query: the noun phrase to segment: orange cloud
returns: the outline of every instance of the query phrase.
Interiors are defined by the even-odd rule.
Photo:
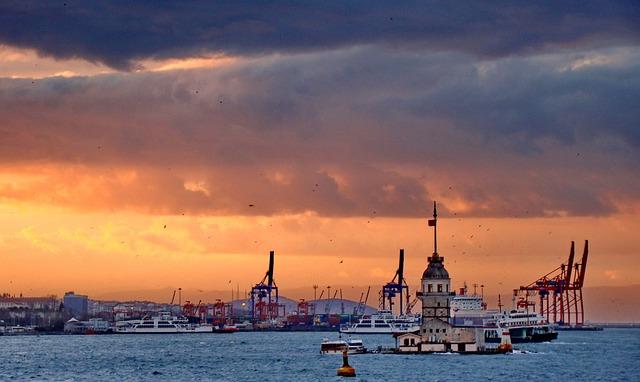
[[[40,207],[25,203],[14,205],[2,203],[0,207],[0,255],[3,259],[0,290],[11,288],[12,292],[59,293],[69,288],[92,294],[160,288],[177,285],[193,289],[226,289],[229,280],[245,289],[262,277],[266,268],[268,250],[276,250],[276,279],[283,290],[322,285],[371,285],[374,290],[390,279],[397,266],[398,248],[404,248],[406,256],[406,277],[412,287],[416,286],[432,250],[432,238],[423,219],[389,218],[331,218],[310,214],[271,216],[229,216],[147,215],[135,213],[105,212],[83,213],[55,207]],[[590,239],[591,251],[586,282],[587,286],[608,285],[627,285],[640,282],[635,270],[640,265],[633,249],[639,245],[636,233],[640,227],[633,217],[526,219],[458,219],[443,215],[440,224],[440,250],[456,285],[477,282],[486,285],[486,293],[508,295],[513,288],[530,282],[567,260],[569,240],[576,240],[580,249],[583,237]],[[472,242],[466,239],[474,234]]]

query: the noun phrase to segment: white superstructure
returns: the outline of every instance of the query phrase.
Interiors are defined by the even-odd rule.
[[[459,311],[480,311],[486,309],[486,305],[483,300],[482,296],[472,295],[458,295],[453,297],[451,303],[452,316],[455,316],[455,313]]]
[[[340,327],[340,332],[351,334],[396,334],[410,332],[419,330],[420,324],[420,315],[393,315],[391,311],[386,310],[382,310],[377,313],[369,316],[363,316],[357,323],[345,324]]]

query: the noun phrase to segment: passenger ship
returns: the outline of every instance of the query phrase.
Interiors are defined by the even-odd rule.
[[[494,323],[501,328],[508,329],[513,343],[532,342],[545,342],[557,339],[558,334],[547,321],[544,317],[535,312],[530,312],[523,309],[508,311],[494,312],[491,318],[486,321],[487,326]],[[491,330],[486,331],[486,342],[500,342],[500,329],[496,329],[495,334]]]
[[[485,342],[500,342],[502,329],[509,329],[512,343],[533,342],[544,342],[556,339],[558,334],[543,316],[535,312],[520,308],[509,311],[487,310],[482,297],[475,295],[466,295],[466,286],[460,295],[454,297],[451,302],[452,318],[452,324],[459,326],[480,326],[489,327],[485,331]]]
[[[341,325],[340,332],[350,334],[397,334],[417,331],[420,327],[420,315],[393,315],[391,311],[387,310],[382,310],[377,313],[369,316],[363,316],[358,322]]]
[[[195,324],[189,323],[188,319],[184,317],[177,317],[168,312],[160,312],[158,316],[149,317],[147,316],[137,320],[116,321],[116,333],[125,334],[155,334],[186,333],[212,333],[213,329],[212,325],[204,324]]]

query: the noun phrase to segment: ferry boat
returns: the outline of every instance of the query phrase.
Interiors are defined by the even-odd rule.
[[[213,332],[216,333],[234,333],[239,331],[239,328],[235,325],[218,325],[213,327]]]
[[[364,316],[355,323],[345,324],[341,325],[339,332],[349,334],[397,334],[418,331],[420,328],[420,315],[393,315],[391,311],[387,310],[382,310],[375,314]]]
[[[0,335],[11,336],[26,335],[32,334],[36,333],[34,327],[29,326],[25,326],[18,325],[14,326],[6,326],[0,327]]]
[[[556,339],[558,334],[544,317],[533,311],[520,307],[511,311],[487,310],[486,305],[481,296],[466,294],[466,287],[461,289],[461,294],[454,297],[451,302],[452,324],[458,326],[481,326],[489,328],[485,331],[485,342],[500,342],[502,329],[508,329],[513,343],[534,342],[544,342]]]
[[[508,329],[513,343],[534,342],[547,342],[557,339],[558,334],[548,322],[545,318],[536,312],[532,312],[522,309],[507,311],[495,312],[492,317],[486,321],[486,325],[490,325],[494,323],[501,328]],[[495,334],[487,329],[485,340],[487,342],[500,342],[499,333],[501,329],[497,329]]]
[[[213,329],[212,325],[204,324],[193,324],[185,317],[177,317],[168,312],[160,312],[158,316],[149,317],[147,316],[137,320],[116,321],[116,333],[125,334],[156,334],[161,333],[165,334],[172,333],[212,333]]]
[[[362,354],[366,353],[366,348],[365,348],[361,339],[353,339],[349,336],[346,341],[342,339],[336,340],[329,340],[328,338],[324,338],[321,344],[321,354],[342,354],[345,349],[348,354]]]

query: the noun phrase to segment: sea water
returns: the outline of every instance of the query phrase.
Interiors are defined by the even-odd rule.
[[[342,361],[340,355],[322,355],[319,351],[323,337],[338,338],[336,333],[264,332],[243,332],[230,334],[125,335],[82,336],[58,335],[0,337],[0,380],[49,380],[62,381],[99,380],[110,381],[147,380],[280,381],[339,380],[335,373]],[[640,381],[640,329],[606,329],[601,332],[560,332],[558,340],[549,343],[529,344],[517,344],[515,353],[507,355],[460,355],[456,354],[422,355],[367,354],[350,356],[349,363],[355,367],[359,381],[519,381]],[[386,335],[360,336],[368,348],[394,345],[393,337]]]

